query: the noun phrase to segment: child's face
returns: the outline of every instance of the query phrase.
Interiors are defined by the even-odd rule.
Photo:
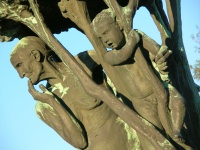
[[[123,33],[120,29],[118,25],[115,24],[117,23],[108,23],[108,21],[104,21],[98,24],[95,24],[95,32],[99,38],[101,38],[102,41],[106,48],[117,49],[119,49],[124,46],[125,42],[125,38]]]

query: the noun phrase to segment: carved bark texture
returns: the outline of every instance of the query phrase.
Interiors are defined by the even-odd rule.
[[[167,45],[173,52],[173,57],[171,61],[172,63],[170,67],[170,72],[169,76],[171,80],[171,84],[178,89],[178,91],[182,94],[186,101],[187,110],[186,114],[185,123],[189,131],[184,135],[186,139],[190,144],[190,145],[196,149],[199,149],[200,147],[198,140],[200,137],[200,98],[196,87],[191,74],[190,71],[186,55],[182,38],[182,34],[181,13],[181,1],[179,0],[173,1],[175,0],[166,0],[167,11],[169,20],[169,24],[166,19],[166,15],[163,11],[162,0],[155,0],[153,7],[157,9],[157,11],[152,8],[152,4],[145,5],[150,12],[155,11],[155,13],[151,14],[161,34],[162,40],[162,44]],[[160,12],[160,15],[156,14]]]

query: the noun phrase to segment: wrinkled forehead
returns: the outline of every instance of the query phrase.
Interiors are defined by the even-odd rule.
[[[23,49],[18,49],[17,52],[16,50],[14,54],[13,52],[11,56],[10,54],[10,60],[16,59],[20,59],[29,57],[29,51],[27,51]]]
[[[23,40],[18,43],[17,44],[13,49],[11,52],[10,57],[10,58],[14,56],[16,54],[20,55],[19,54],[22,56],[28,53],[29,52],[28,48],[29,49],[30,44],[27,40]]]
[[[30,51],[28,50],[29,48],[28,49],[28,44],[18,43],[13,49],[10,55],[10,60],[11,64],[15,67],[18,63],[20,63],[24,60],[23,58],[27,59],[29,55],[28,55]]]
[[[13,49],[11,53],[11,55],[16,54],[14,53],[18,53],[22,51],[23,51],[23,54],[29,54],[30,52],[31,51],[36,49],[40,51],[41,53],[46,54],[47,48],[46,50],[46,45],[39,37],[31,36],[27,36],[29,37],[25,37],[20,40]]]
[[[10,60],[11,64],[15,67],[17,64],[21,62],[21,60],[19,56],[21,56],[17,54],[19,53],[13,53],[15,54],[11,55]]]

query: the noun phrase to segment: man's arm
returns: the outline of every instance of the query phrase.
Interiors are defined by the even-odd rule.
[[[29,88],[29,92],[30,92],[34,99],[38,100],[36,107],[36,111],[39,117],[47,124],[51,127],[66,141],[75,147],[81,149],[87,147],[87,141],[85,137],[84,131],[79,124],[75,118],[69,113],[67,111],[55,98],[52,94],[52,93],[47,90],[43,85],[40,85],[41,90],[45,93],[41,93],[35,90],[32,84],[29,82],[28,84]]]

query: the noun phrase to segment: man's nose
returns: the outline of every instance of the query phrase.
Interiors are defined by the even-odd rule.
[[[20,78],[24,78],[25,74],[23,71],[18,71]]]
[[[107,44],[109,42],[107,41],[109,40],[105,39],[104,38],[103,43]]]
[[[105,36],[104,36],[101,38],[104,43],[107,43],[108,42],[108,38]]]

